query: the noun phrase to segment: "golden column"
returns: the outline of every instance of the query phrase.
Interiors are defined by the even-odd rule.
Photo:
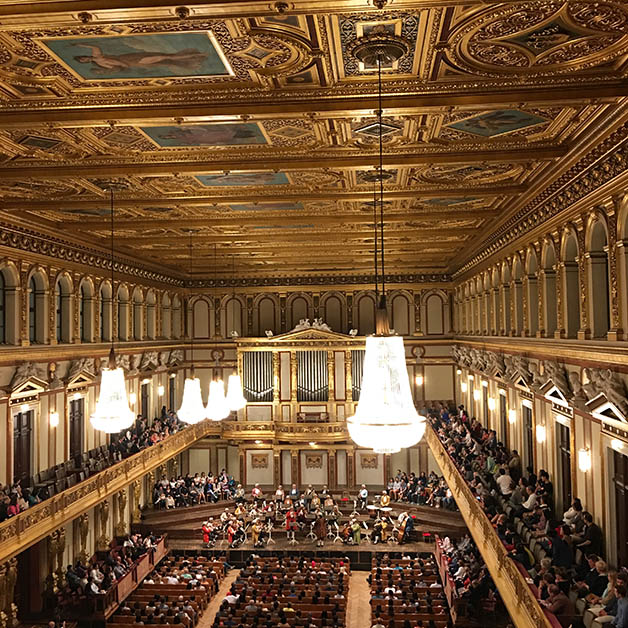
[[[331,403],[335,402],[336,399],[335,394],[335,354],[333,350],[328,350],[327,353],[328,381],[328,402]]]

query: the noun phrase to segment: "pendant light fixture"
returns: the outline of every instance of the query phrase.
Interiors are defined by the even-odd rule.
[[[225,394],[224,381],[220,378],[216,378],[212,377],[212,381],[210,383],[208,400],[205,417],[213,421],[220,421],[228,417],[230,413],[230,409]],[[214,245],[214,283],[216,286],[217,250],[217,246]],[[217,360],[216,367],[218,367]]]
[[[108,433],[117,433],[129,427],[133,424],[135,417],[133,411],[129,408],[123,368],[116,366],[114,343],[114,336],[112,332],[111,337],[111,347],[108,360],[108,366],[102,370],[99,396],[93,413],[89,419],[94,429]],[[110,216],[111,238],[111,284],[112,296],[114,289],[114,195],[113,184],[110,188]],[[112,311],[113,309],[113,297],[112,299]]]
[[[391,335],[386,302],[384,236],[384,181],[388,174],[383,171],[383,146],[382,63],[395,63],[409,51],[408,45],[403,38],[388,33],[383,29],[378,29],[354,42],[350,51],[365,68],[377,66],[378,78],[378,100],[377,123],[379,127],[379,167],[375,177],[379,182],[380,231],[379,235],[381,276],[378,278],[377,229],[376,199],[374,199],[375,241],[375,289],[377,304],[374,335],[367,337],[360,397],[355,414],[347,419],[348,430],[352,439],[358,446],[372,449],[377,453],[395,453],[420,441],[425,431],[425,418],[418,415],[413,403],[405,357],[405,351],[402,336]]]
[[[191,312],[188,315],[188,332],[190,340],[190,356],[191,366],[189,376],[185,380],[181,407],[177,410],[177,415],[180,420],[189,424],[196,424],[205,418],[205,408],[202,399],[200,383],[199,379],[195,377],[194,360],[194,335],[192,327],[192,317]],[[193,230],[189,230],[189,273],[191,279],[192,271],[192,236]]]
[[[237,371],[237,344],[236,346],[236,368],[233,373],[229,376],[227,392],[226,398],[229,409],[235,412],[245,407],[247,402],[243,394],[241,379]],[[235,304],[235,256],[232,256],[233,283],[232,302]],[[232,309],[232,319],[231,323],[232,331],[235,331],[235,306]]]

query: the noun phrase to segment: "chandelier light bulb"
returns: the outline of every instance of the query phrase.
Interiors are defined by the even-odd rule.
[[[541,444],[545,442],[546,438],[546,429],[544,425],[537,425],[536,428],[536,439],[539,444]]]
[[[137,397],[136,393],[133,392],[129,394],[129,401],[130,405],[135,405],[135,404],[137,401]]]
[[[423,385],[424,381],[424,379],[422,375],[417,375],[415,379],[416,385],[420,387],[421,386]]]
[[[374,450],[377,453],[394,453],[418,443],[424,435],[426,423],[425,418],[418,415],[413,403],[405,358],[403,339],[397,336],[371,336],[366,338],[366,345],[361,392],[355,415],[347,419],[348,430],[351,438],[358,446]]]
[[[180,420],[189,424],[195,424],[201,421],[205,418],[205,408],[202,400],[200,380],[194,376],[185,379],[183,395],[181,406],[177,411],[177,415]]]
[[[510,424],[515,424],[517,419],[516,410],[514,409],[510,409],[508,415],[508,419]]]
[[[59,424],[59,413],[55,411],[49,413],[49,423],[50,427],[57,427]]]
[[[210,381],[209,394],[205,417],[213,421],[220,421],[226,418],[230,414],[230,410],[224,391],[224,384],[222,379]]]
[[[462,382],[461,385],[461,391],[462,393],[466,393],[468,388],[466,382]]]
[[[496,403],[495,399],[491,397],[491,398],[488,399],[488,408],[490,411],[494,411],[496,407]]]
[[[165,389],[163,385],[159,385],[157,389],[158,396],[160,396],[160,397],[164,395]]]
[[[128,404],[123,368],[106,368],[102,370],[100,393],[94,412],[89,419],[94,429],[108,433],[117,433],[129,427],[133,424],[135,417]]]
[[[228,406],[231,411],[237,411],[244,408],[247,402],[242,391],[242,385],[240,376],[236,373],[229,375],[226,399]]]
[[[579,470],[586,473],[586,472],[590,471],[592,462],[591,459],[591,451],[587,448],[581,448],[578,452],[578,464]]]

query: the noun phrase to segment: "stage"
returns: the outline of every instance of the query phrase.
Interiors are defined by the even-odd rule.
[[[144,533],[167,533],[169,549],[176,551],[200,551],[210,554],[219,552],[227,554],[230,564],[239,565],[252,553],[263,555],[288,555],[349,556],[356,569],[370,569],[372,555],[379,553],[415,553],[434,553],[434,534],[458,538],[465,533],[466,527],[459,513],[430,507],[412,505],[404,503],[393,504],[395,514],[404,511],[416,517],[412,541],[400,545],[396,542],[397,534],[392,535],[392,526],[387,531],[394,540],[384,543],[372,544],[366,535],[372,531],[373,521],[364,510],[356,517],[362,525],[366,524],[370,530],[362,528],[360,545],[344,544],[338,539],[327,537],[323,547],[318,547],[313,539],[306,536],[309,529],[298,531],[296,544],[289,543],[284,527],[278,522],[272,530],[272,542],[262,548],[254,548],[249,531],[244,542],[235,549],[231,549],[221,533],[213,548],[207,548],[202,540],[201,526],[203,522],[211,517],[217,520],[224,509],[233,510],[234,502],[228,501],[168,510],[149,510],[144,512],[141,524],[133,526],[134,530]],[[347,520],[352,507],[345,506],[341,515]]]

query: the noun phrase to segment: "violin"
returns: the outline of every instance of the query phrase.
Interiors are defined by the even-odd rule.
[[[348,539],[351,534],[351,527],[349,523],[347,523],[343,528],[341,534],[342,538],[344,539]]]

